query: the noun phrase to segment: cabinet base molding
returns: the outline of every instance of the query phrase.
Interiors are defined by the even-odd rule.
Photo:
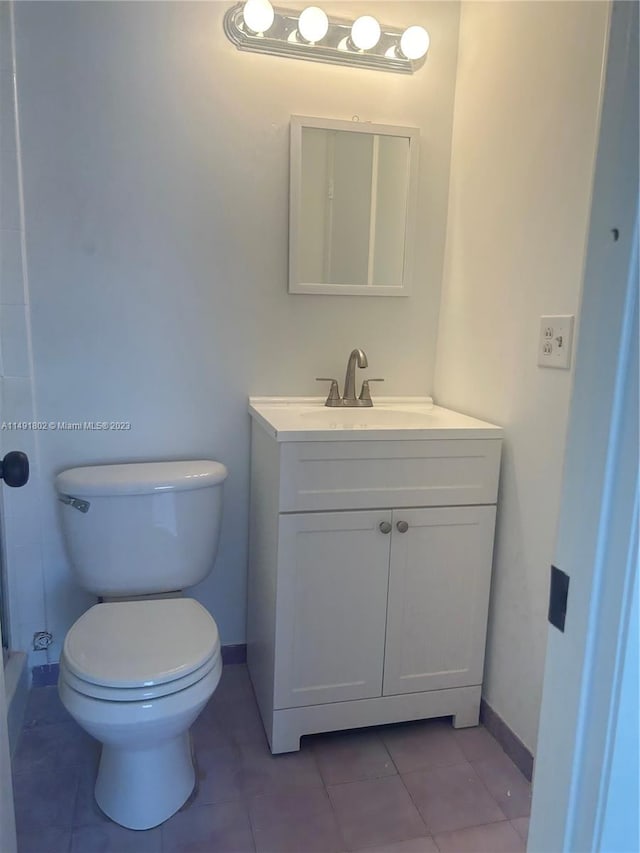
[[[469,686],[427,692],[396,695],[294,708],[273,710],[273,726],[266,728],[272,754],[299,751],[300,739],[303,735],[439,717],[452,716],[455,729],[478,725],[481,694],[481,686]]]

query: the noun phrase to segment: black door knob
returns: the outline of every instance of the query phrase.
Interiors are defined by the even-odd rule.
[[[21,451],[13,451],[6,454],[0,462],[0,479],[4,479],[7,486],[14,487],[20,487],[25,485],[29,478],[29,461],[27,455]]]

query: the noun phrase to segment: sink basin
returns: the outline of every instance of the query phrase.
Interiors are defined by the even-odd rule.
[[[299,417],[307,422],[311,422],[325,428],[336,429],[362,429],[382,427],[390,427],[407,428],[424,425],[429,416],[429,412],[414,412],[397,409],[380,407],[362,408],[344,408],[314,407],[316,408],[298,412]]]

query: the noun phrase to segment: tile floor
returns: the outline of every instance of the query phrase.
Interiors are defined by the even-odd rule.
[[[329,853],[358,850],[373,853],[512,853],[525,850],[530,804],[530,785],[483,727],[455,731],[447,719],[303,738],[301,752],[274,757],[270,755],[245,667],[227,666],[218,690],[192,730],[198,762],[199,786],[191,802],[162,826],[145,832],[132,832],[110,822],[94,804],[93,791],[99,748],[66,714],[53,687],[32,690],[25,723],[14,761],[14,781],[20,853],[150,853],[263,851],[267,853]]]

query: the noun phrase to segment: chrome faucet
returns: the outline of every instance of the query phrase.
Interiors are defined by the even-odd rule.
[[[331,383],[329,393],[324,405],[328,407],[372,407],[373,403],[370,393],[369,383],[384,381],[383,379],[364,379],[359,397],[355,395],[356,381],[355,376],[357,367],[364,368],[368,367],[367,357],[363,350],[357,348],[350,353],[346,371],[343,397],[340,396],[337,379],[320,377],[316,381],[327,381]]]
[[[342,406],[359,406],[355,391],[355,384],[356,364],[360,369],[368,367],[368,360],[366,355],[362,349],[354,349],[350,354],[348,359],[345,377]]]

